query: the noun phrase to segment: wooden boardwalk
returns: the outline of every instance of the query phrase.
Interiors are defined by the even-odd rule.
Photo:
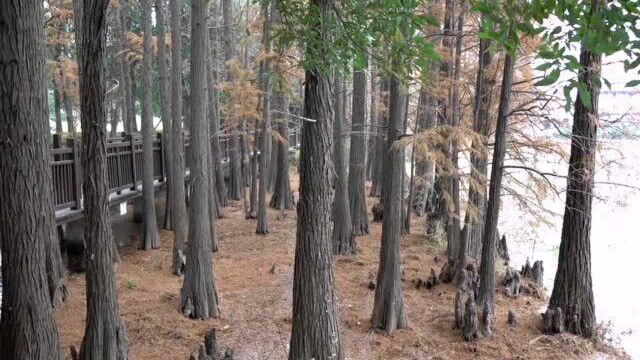
[[[69,138],[63,141],[59,135],[53,135],[53,142],[51,166],[52,170],[56,223],[60,225],[83,217],[82,174],[82,165],[80,159],[80,143],[73,138]],[[138,197],[142,195],[142,168],[143,162],[142,143],[141,134],[122,134],[121,136],[108,138],[106,146],[107,150],[107,175],[110,206],[114,206]],[[162,134],[157,134],[153,142],[153,170],[154,184],[156,191],[166,185],[166,172]],[[220,138],[221,152],[221,160],[226,178],[228,175],[228,167],[230,152],[230,140],[224,135]],[[296,150],[300,142],[299,130],[290,128],[288,142],[291,152]],[[186,173],[188,177],[189,157],[189,137],[187,134],[184,139],[185,147]]]

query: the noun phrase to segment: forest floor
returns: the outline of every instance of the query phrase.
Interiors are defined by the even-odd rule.
[[[295,244],[296,212],[269,210],[269,236],[255,235],[255,220],[245,220],[241,202],[232,202],[217,224],[220,243],[219,252],[214,255],[214,269],[220,303],[221,317],[204,321],[186,319],[178,310],[182,279],[171,275],[172,232],[161,231],[162,249],[144,252],[131,247],[121,249],[121,261],[116,271],[120,310],[127,328],[130,360],[185,359],[202,344],[204,334],[213,327],[217,328],[218,340],[222,348],[232,348],[236,359],[287,359],[291,319],[293,265]],[[412,233],[402,239],[402,257],[404,301],[409,320],[409,327],[387,336],[370,329],[369,324],[375,293],[368,288],[369,281],[375,281],[378,264],[381,230],[381,223],[370,223],[370,235],[357,238],[358,252],[354,257],[340,256],[336,258],[335,274],[340,315],[341,335],[345,359],[363,360],[378,359],[586,359],[626,358],[626,355],[607,346],[568,335],[548,336],[542,334],[540,313],[546,301],[530,297],[508,298],[498,291],[496,327],[493,336],[468,343],[464,342],[460,330],[452,330],[455,288],[451,285],[441,284],[431,289],[414,287],[413,280],[426,278],[433,267],[438,273],[444,258],[442,247],[426,239],[423,233],[423,219],[414,219]],[[84,330],[85,312],[85,293],[84,274],[71,274],[69,281],[70,299],[56,311],[59,331],[63,347],[68,350],[71,345],[80,346]],[[512,327],[506,323],[508,310],[514,310],[518,317],[518,326]],[[298,189],[297,176],[292,176],[292,189]],[[367,198],[369,210],[377,199]]]

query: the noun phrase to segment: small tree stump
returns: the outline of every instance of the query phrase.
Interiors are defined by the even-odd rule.
[[[460,287],[456,290],[455,297],[455,307],[454,312],[455,318],[454,329],[463,329],[464,325],[464,321],[463,316],[464,316],[463,307],[463,299],[462,301],[463,292],[461,288]]]
[[[543,287],[544,273],[543,262],[544,261],[540,260],[539,261],[535,261],[529,275],[535,282],[537,286],[538,285],[541,289]]]
[[[430,274],[425,283],[425,287],[428,289],[430,289],[434,287],[439,284],[439,281],[435,271],[432,267],[430,270]]]
[[[564,316],[561,309],[559,307],[555,309],[548,308],[546,312],[543,314],[544,330],[545,334],[549,334],[552,335],[564,332]]]
[[[372,207],[373,221],[374,222],[382,222],[383,218],[383,207],[381,203],[377,203]]]
[[[502,237],[497,239],[499,240],[496,242],[497,246],[497,255],[501,258],[508,263],[510,260],[509,252],[508,250],[506,236],[502,234]],[[498,233],[497,236],[499,236]]]
[[[205,350],[207,355],[213,359],[217,359],[219,352],[219,348],[217,340],[215,328],[212,328],[205,334],[204,343]]]
[[[212,360],[212,358],[211,357],[207,355],[204,345],[200,345],[198,355],[198,360]]]
[[[465,304],[464,322],[463,329],[464,341],[471,341],[477,338],[478,323],[477,322],[477,311],[474,296],[470,294]]]
[[[529,259],[527,257],[527,259],[521,270],[521,276],[526,278],[527,277],[528,277],[531,270]]]
[[[505,292],[508,297],[517,297],[520,292],[521,274],[517,271],[513,271],[511,268],[507,268],[507,271],[505,275]]]
[[[515,327],[517,324],[517,317],[514,311],[513,310],[509,310],[508,315],[507,323],[512,326]]]
[[[447,262],[441,267],[440,275],[439,273],[438,280],[442,283],[446,284],[452,282],[455,276],[455,266],[453,266]]]

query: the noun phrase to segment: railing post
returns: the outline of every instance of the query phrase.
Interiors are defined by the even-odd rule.
[[[129,189],[133,190],[137,190],[137,183],[136,170],[135,149],[135,139],[133,135],[134,134],[127,134],[125,138],[129,140],[131,151],[131,164],[132,174],[133,184],[131,188]]]
[[[75,204],[70,208],[73,210],[77,210],[82,208],[82,166],[81,162],[79,145],[74,137],[67,140],[67,145],[72,149],[73,159],[73,184],[74,198]]]

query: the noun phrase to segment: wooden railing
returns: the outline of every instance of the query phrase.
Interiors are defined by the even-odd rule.
[[[53,135],[53,142],[51,166],[52,170],[54,197],[54,205],[56,212],[67,209],[74,210],[82,210],[82,169],[80,157],[80,142],[72,137],[64,140],[58,135]],[[143,160],[142,139],[140,134],[123,134],[107,139],[106,149],[107,153],[107,168],[108,194],[120,194],[126,190],[137,191],[138,187],[142,183]],[[153,177],[161,183],[165,181],[166,175],[164,160],[162,134],[157,134],[153,141]],[[225,136],[220,136],[220,156],[223,164],[228,164],[230,149],[229,138]],[[291,129],[289,133],[289,147],[296,147],[300,142],[299,130]],[[184,136],[186,168],[189,166],[189,135]]]

